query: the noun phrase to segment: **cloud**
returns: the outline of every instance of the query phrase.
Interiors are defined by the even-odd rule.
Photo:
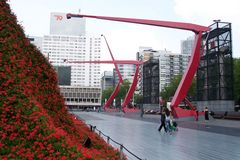
[[[227,20],[231,20],[235,17],[236,19],[240,14],[239,5],[238,0],[227,0],[229,1],[221,0],[202,0],[198,2],[200,3],[196,3],[196,1],[190,0],[175,0],[175,4],[174,9],[176,13],[177,14],[184,18],[190,19],[199,18],[201,19],[199,20],[204,20],[201,18],[205,18],[206,20],[211,19],[219,19],[223,18],[224,21],[225,17]],[[235,22],[238,23],[239,26],[239,22]]]
[[[240,46],[238,45],[240,42],[240,21],[238,20],[240,16],[239,4],[239,0],[227,0],[229,1],[221,0],[203,0],[199,1],[187,0],[174,0],[174,5],[175,3],[174,9],[176,14],[180,17],[186,21],[208,26],[209,25],[213,23],[213,21],[211,20],[219,19],[224,22],[228,22],[232,23],[233,46],[233,53],[234,57],[240,57]]]

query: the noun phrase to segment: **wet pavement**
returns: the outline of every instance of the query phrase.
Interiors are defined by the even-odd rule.
[[[114,140],[125,146],[130,151],[142,159],[153,160],[240,160],[240,121],[216,120],[212,120],[207,122],[203,121],[194,122],[188,121],[178,121],[178,131],[170,134],[163,131],[159,132],[157,130],[159,126],[159,115],[145,115],[141,118],[139,114],[107,113],[85,112],[74,112],[77,117],[85,121],[85,123],[95,126],[105,134],[109,136]],[[124,151],[129,160],[136,158]]]

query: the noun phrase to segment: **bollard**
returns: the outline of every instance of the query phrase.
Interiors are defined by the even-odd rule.
[[[87,148],[90,148],[92,145],[92,141],[88,136],[84,141],[83,146]]]
[[[123,145],[121,143],[120,148],[120,159],[123,159],[124,155],[123,157]]]
[[[108,145],[109,143],[110,137],[108,135],[107,140]]]

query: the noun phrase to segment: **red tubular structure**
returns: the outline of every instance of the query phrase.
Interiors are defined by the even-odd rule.
[[[101,36],[103,36],[107,46],[112,59],[114,65],[119,78],[119,79],[118,83],[113,92],[106,103],[105,102],[104,109],[106,110],[110,105],[119,91],[120,84],[123,82],[122,76],[119,70],[116,62],[114,58],[108,43],[105,36],[103,35]]]
[[[128,110],[126,108],[127,104],[129,104],[130,100],[132,97],[132,93],[133,93],[135,89],[137,84],[137,80],[139,71],[139,65],[143,64],[143,62],[142,61],[130,60],[113,60],[95,61],[69,61],[65,60],[65,62],[70,63],[96,63],[113,64],[132,64],[136,65],[136,68],[133,82],[129,89],[129,90],[126,96],[125,97],[122,107],[124,112],[128,112]],[[119,81],[113,92],[107,102],[105,103],[104,108],[107,109],[111,104],[113,100],[117,94],[118,90],[119,92],[119,86],[120,88],[121,81]],[[120,72],[119,73],[120,75]]]
[[[113,61],[113,63],[114,65],[119,78],[120,84],[123,80],[122,79],[122,75],[121,75],[116,62],[114,58],[108,43],[105,37],[106,36],[101,35],[103,36],[106,43],[109,51],[112,59]]]
[[[122,105],[124,111],[126,112],[126,107],[129,103],[131,99],[133,96],[135,89],[137,85],[138,79],[139,69],[139,65],[136,65],[136,67],[134,77],[132,84],[129,89],[126,95]]]
[[[173,113],[176,118],[194,116],[192,111],[190,111],[184,110],[178,107],[178,106],[182,100],[186,97],[187,93],[193,79],[199,63],[201,46],[201,41],[202,33],[210,30],[210,28],[204,26],[188,23],[174,22],[166,21],[150,20],[142,19],[124,18],[118,17],[96,16],[91,15],[73,14],[67,14],[67,18],[75,17],[82,18],[84,17],[89,18],[103,19],[104,20],[117,21],[131,23],[150,25],[162,27],[173,28],[177,29],[193,31],[195,34],[195,40],[194,47],[190,61],[186,70],[177,89],[171,102],[171,106]]]

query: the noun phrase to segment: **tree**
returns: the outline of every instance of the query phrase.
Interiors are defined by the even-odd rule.
[[[240,58],[234,58],[234,62],[233,60],[234,64],[233,70],[234,72],[234,91],[235,101],[238,103],[240,103],[239,100],[240,102]]]
[[[123,100],[125,97],[128,91],[130,84],[131,83],[127,80],[123,80],[123,82],[120,86],[119,88],[119,92],[117,94],[115,98],[116,106],[120,106],[121,104],[121,99]],[[114,90],[114,87],[110,87],[112,88],[109,88],[103,91],[102,94],[102,103],[105,103],[105,99],[109,99]]]
[[[112,93],[114,89],[115,88],[111,87],[107,89],[102,91],[102,103],[105,103],[105,99],[108,99]]]
[[[138,94],[134,94],[134,99],[136,104],[142,104],[143,102],[143,96]]]
[[[165,101],[169,101],[171,97],[173,97],[178,86],[181,80],[182,76],[183,75],[178,75],[174,77],[171,82],[168,86],[164,87],[163,91],[160,94],[160,95]],[[196,81],[194,78],[190,87],[187,95],[190,97],[194,97],[196,94]]]

